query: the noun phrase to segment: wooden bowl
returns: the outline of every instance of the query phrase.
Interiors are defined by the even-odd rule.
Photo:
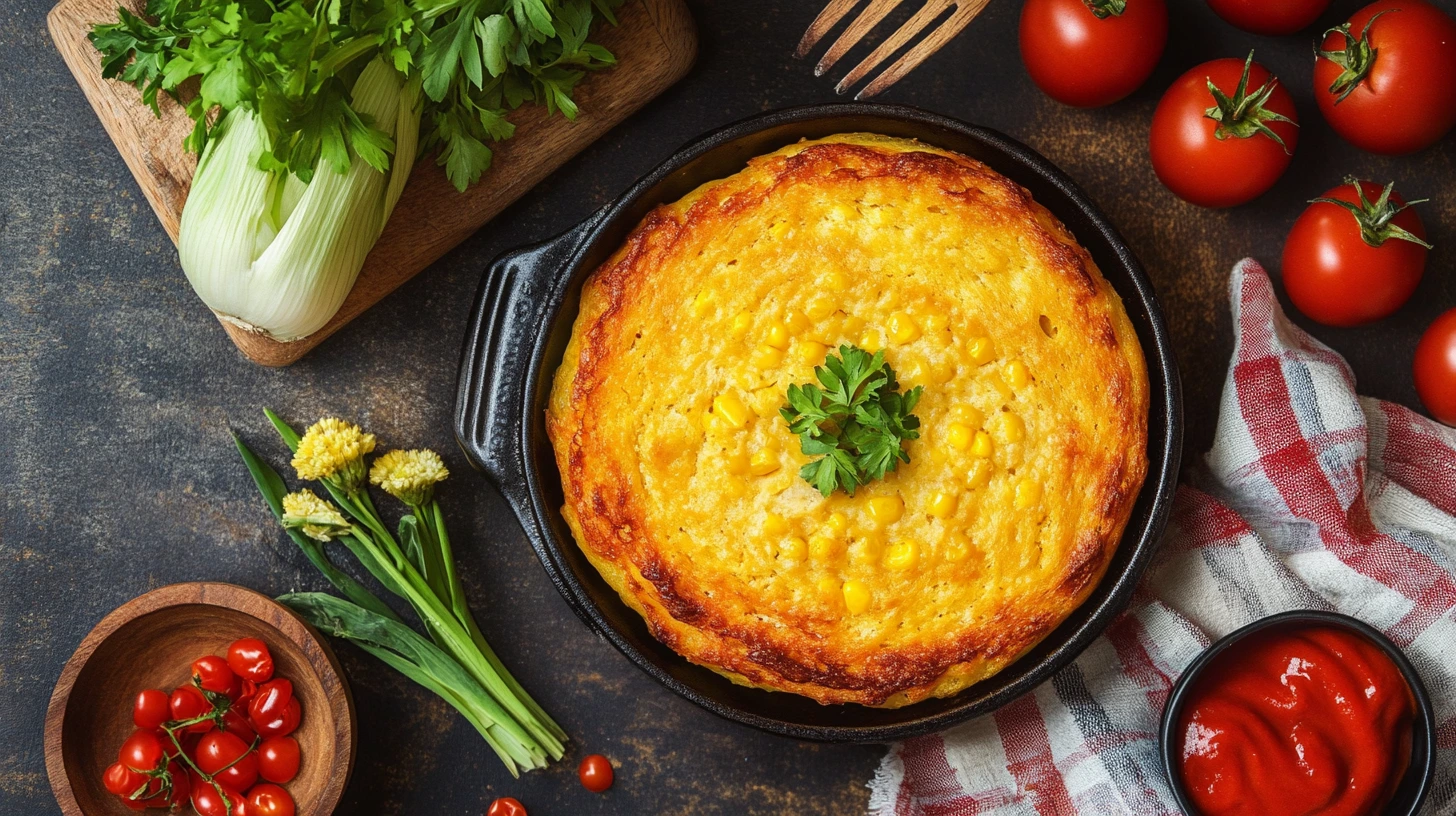
[[[134,729],[131,714],[136,693],[148,688],[170,689],[188,682],[190,662],[206,654],[224,655],[232,640],[256,636],[270,647],[278,675],[289,678],[302,707],[302,720],[294,736],[300,744],[302,760],[298,777],[285,786],[295,799],[299,816],[325,816],[334,810],[346,785],[356,751],[354,704],[334,654],[319,635],[288,609],[258,592],[225,583],[196,582],[170,585],[133,599],[104,618],[85,638],[65,666],[51,698],[45,722],[46,766],[53,790],[64,816],[129,816],[132,812],[102,786],[103,771],[116,760],[120,745]]]

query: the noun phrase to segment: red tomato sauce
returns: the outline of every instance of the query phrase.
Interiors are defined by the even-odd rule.
[[[1297,816],[1357,816],[1376,813],[1390,799],[1410,761],[1415,700],[1399,669],[1377,645],[1354,631],[1332,626],[1295,624],[1250,634],[1214,658],[1191,691],[1180,716],[1182,778],[1199,815]]]

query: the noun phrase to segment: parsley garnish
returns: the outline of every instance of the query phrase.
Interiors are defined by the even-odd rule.
[[[919,419],[911,413],[923,393],[919,386],[901,394],[893,369],[884,360],[883,350],[872,355],[852,345],[843,345],[813,372],[823,387],[812,383],[788,386],[788,405],[779,411],[793,433],[799,436],[802,453],[818,458],[802,467],[799,475],[818,489],[826,498],[837,488],[853,496],[855,489],[896,469],[899,461],[911,461],[901,442],[919,437]]]

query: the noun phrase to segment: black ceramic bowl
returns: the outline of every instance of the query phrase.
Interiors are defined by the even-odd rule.
[[[835,104],[790,109],[757,116],[711,133],[683,147],[609,205],[558,238],[500,256],[485,274],[462,355],[456,410],[456,435],[472,462],[485,471],[512,506],[538,556],[565,599],[582,618],[646,672],[681,695],[722,716],[772,732],[805,739],[875,743],[927,733],[993,710],[1034,687],[1077,656],[1125,605],[1164,528],[1180,461],[1182,424],[1180,385],[1162,314],[1140,264],[1102,214],[1066,175],[1030,149],[997,133],[912,108],[861,104]],[[543,422],[553,375],[568,343],[584,278],[614,251],[651,208],[676,200],[704,182],[729,176],[745,167],[747,160],[803,139],[857,130],[911,138],[977,158],[1031,191],[1085,246],[1124,301],[1146,356],[1151,387],[1149,473],[1114,561],[1090,598],[1030,653],[994,677],[951,698],[930,700],[893,711],[850,705],[823,706],[800,696],[745,688],[680,657],[651,636],[643,620],[620,600],[580,552],[561,516],[564,494]]]
[[[1176,732],[1186,698],[1205,668],[1221,653],[1247,636],[1274,627],[1303,624],[1326,625],[1344,628],[1364,636],[1384,651],[1400,670],[1412,692],[1416,705],[1412,734],[1414,744],[1409,766],[1389,805],[1382,812],[1382,816],[1415,816],[1428,793],[1436,770],[1435,716],[1431,702],[1420,676],[1401,650],[1378,630],[1355,618],[1332,612],[1302,610],[1275,614],[1258,620],[1227,635],[1213,644],[1186,668],[1173,688],[1163,711],[1160,729],[1161,752],[1165,773],[1177,803],[1184,813],[1197,816],[1179,769],[1179,748],[1181,740]]]

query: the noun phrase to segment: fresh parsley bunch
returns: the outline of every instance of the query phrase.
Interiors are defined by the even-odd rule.
[[[895,470],[899,462],[911,461],[901,442],[919,437],[919,419],[912,413],[924,390],[918,386],[902,394],[892,368],[885,362],[883,350],[873,355],[853,345],[843,345],[813,372],[820,384],[791,385],[787,391],[788,405],[779,411],[792,433],[799,437],[803,454],[819,457],[802,467],[799,474],[827,497],[838,488],[853,496],[856,488]]]
[[[487,142],[510,138],[514,131],[505,114],[527,102],[539,102],[571,119],[578,113],[571,92],[587,71],[615,63],[609,51],[586,40],[598,17],[616,23],[612,12],[623,0],[148,0],[142,16],[120,7],[117,22],[95,26],[89,37],[102,56],[103,77],[119,78],[136,86],[155,111],[159,91],[180,98],[196,124],[184,145],[200,154],[221,112],[243,107],[258,116],[266,129],[271,149],[259,160],[262,170],[287,169],[307,183],[322,159],[338,172],[348,170],[351,151],[382,172],[388,168],[395,143],[350,105],[350,89],[361,68],[381,54],[400,72],[420,84],[426,98],[419,141],[422,151],[435,150],[452,183],[461,191],[478,180],[492,160]]]

